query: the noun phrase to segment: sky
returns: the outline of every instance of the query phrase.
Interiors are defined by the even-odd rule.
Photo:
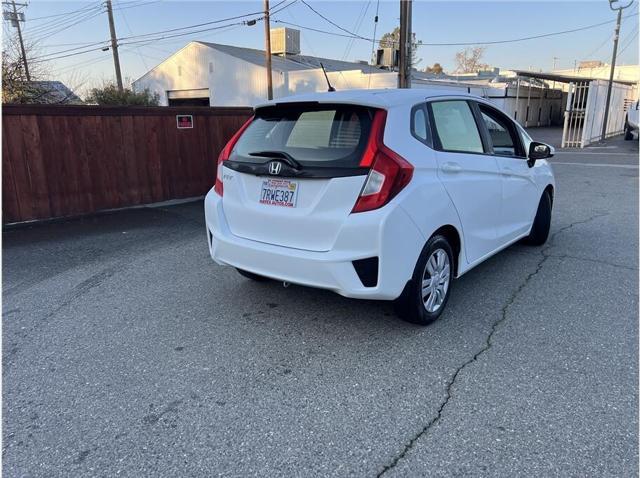
[[[578,1],[438,1],[414,0],[412,29],[423,45],[418,48],[419,68],[438,62],[447,70],[453,70],[455,53],[465,47],[432,45],[428,43],[475,43],[512,39],[573,29],[608,21],[613,22],[586,30],[545,38],[485,46],[484,62],[495,67],[518,69],[550,70],[555,68],[573,68],[576,61],[597,60],[610,63],[615,15],[606,0]],[[123,76],[130,81],[139,77],[193,39],[260,49],[264,48],[264,25],[260,22],[253,26],[231,24],[260,16],[263,1],[204,1],[113,0],[116,32],[119,42]],[[26,43],[33,46],[28,56],[52,79],[59,79],[84,90],[115,78],[111,51],[101,51],[102,42],[109,39],[108,20],[100,1],[77,1],[27,0],[28,5],[21,8],[26,17],[23,32]],[[285,26],[281,21],[301,25],[301,49],[303,54],[349,60],[369,60],[373,42],[312,31],[309,27],[339,34],[346,33],[316,14],[300,0],[271,0],[273,27]],[[377,38],[399,25],[399,0],[376,0],[340,1],[306,0],[309,5],[340,27],[369,39],[374,37],[374,18],[378,9]],[[638,0],[625,12],[621,30],[618,64],[638,64]],[[162,35],[131,39],[124,38],[215,21],[255,12],[255,16],[205,25],[196,30],[217,29],[161,40]],[[4,22],[3,41],[16,30]],[[37,58],[47,55],[51,58],[67,56],[43,62]],[[177,30],[163,36],[184,32]]]

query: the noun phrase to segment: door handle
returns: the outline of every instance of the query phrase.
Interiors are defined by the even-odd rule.
[[[447,162],[443,164],[441,168],[443,172],[452,173],[457,173],[462,171],[462,167],[457,163],[453,162]]]

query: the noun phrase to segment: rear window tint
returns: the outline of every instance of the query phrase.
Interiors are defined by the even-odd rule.
[[[302,164],[323,167],[357,167],[359,163],[366,144],[371,126],[373,111],[365,107],[350,105],[304,105],[289,104],[280,106],[258,109],[254,120],[245,131],[234,147],[230,159],[245,162],[264,163],[272,159],[265,155],[254,155],[263,152],[275,152],[286,153]]]

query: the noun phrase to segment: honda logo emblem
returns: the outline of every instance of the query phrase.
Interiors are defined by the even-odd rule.
[[[282,163],[277,161],[274,161],[269,163],[269,174],[274,175],[279,175],[281,171],[282,167]]]

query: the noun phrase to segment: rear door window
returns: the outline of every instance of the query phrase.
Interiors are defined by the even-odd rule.
[[[483,153],[484,149],[480,134],[472,111],[467,101],[463,100],[431,101],[430,106],[433,117],[438,149],[455,152]]]
[[[234,147],[230,159],[243,162],[262,163],[271,159],[268,152],[285,153],[304,166],[323,167],[358,167],[370,132],[373,112],[370,108],[352,105],[309,105],[296,103],[258,109],[254,120],[245,131]]]

